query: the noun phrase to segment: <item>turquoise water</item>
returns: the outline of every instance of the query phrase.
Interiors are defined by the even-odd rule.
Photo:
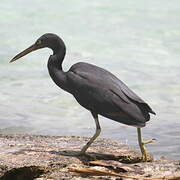
[[[25,2],[22,0],[14,0],[13,2],[1,0],[0,5],[0,92],[0,133],[29,133],[55,135],[70,135],[93,136],[95,125],[90,113],[79,105],[72,96],[61,90],[53,83],[48,74],[46,66],[48,57],[52,52],[47,49],[40,50],[29,55],[20,60],[15,63],[9,64],[8,62],[13,56],[33,43],[41,35],[47,32],[52,32],[61,36],[65,41],[67,48],[67,52],[66,59],[63,66],[66,71],[73,64],[79,61],[83,61],[96,64],[109,70],[119,77],[123,81],[141,97],[148,102],[157,114],[157,116],[152,116],[151,120],[143,130],[144,139],[157,138],[157,142],[148,146],[149,150],[158,158],[161,156],[167,156],[176,159],[180,159],[180,102],[180,22],[180,0],[159,0],[145,1],[141,0],[113,1],[108,0],[98,1],[93,0],[89,1],[84,0],[68,1],[63,1],[33,0]],[[135,128],[126,126],[122,124],[100,117],[100,121],[102,128],[102,132],[101,137],[111,138],[138,148]]]

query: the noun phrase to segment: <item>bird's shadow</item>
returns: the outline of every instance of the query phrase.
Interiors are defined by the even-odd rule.
[[[82,161],[84,163],[86,163],[90,161],[101,160],[111,160],[127,163],[133,163],[140,162],[141,160],[141,158],[138,158],[132,159],[132,157],[125,155],[117,155],[119,156],[112,154],[92,152],[88,152],[84,154],[80,154],[80,151],[66,150],[63,151],[50,151],[49,153],[58,155],[67,156],[75,157]]]
[[[122,155],[123,154],[119,155],[111,154],[95,152],[88,152],[84,154],[80,154],[80,151],[69,150],[57,151],[54,150],[50,151],[45,150],[25,149],[20,149],[22,150],[12,153],[18,155],[18,154],[22,154],[28,151],[29,152],[41,152],[62,156],[76,157],[77,158],[83,163],[87,163],[86,164],[91,161],[100,160],[112,160],[117,161],[123,163],[127,163],[129,164],[141,162],[142,160],[140,156],[134,156],[136,157],[129,155],[126,154]]]

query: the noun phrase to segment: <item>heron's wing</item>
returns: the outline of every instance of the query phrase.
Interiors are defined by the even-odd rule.
[[[112,109],[116,107],[120,107],[122,111],[126,112],[127,114],[136,119],[142,119],[142,114],[141,110],[147,116],[148,112],[152,112],[151,108],[140,98],[134,93],[121,81],[111,73],[103,69],[93,65],[85,63],[78,63],[71,67],[69,71],[69,77],[74,89],[75,88],[78,91],[86,89],[87,90],[82,92],[89,96],[88,91],[92,91],[90,93],[91,98],[94,98],[95,101],[99,101],[95,104],[97,104],[103,100],[103,105],[107,104],[107,106],[111,104],[113,106]],[[144,121],[147,121],[147,117],[146,120]]]
[[[70,71],[74,72],[75,73],[84,78],[89,79],[89,81],[95,82],[100,85],[104,87],[107,87],[113,89],[116,94],[120,93],[121,98],[123,98],[126,102],[127,100],[127,98],[137,102],[138,103],[145,104],[148,106],[149,106],[148,104],[138,96],[131,90],[119,79],[111,73],[108,71],[104,69],[91,64],[85,63],[80,62],[71,67]],[[149,107],[150,112],[152,109]],[[121,94],[123,93],[124,95]]]
[[[138,105],[139,105],[143,108],[144,108],[149,112],[153,114],[155,114],[155,113],[148,104],[137,95],[130,89],[121,81],[116,77],[113,77],[112,84],[114,81],[114,85],[117,85],[118,86],[117,89],[122,91],[126,97]]]

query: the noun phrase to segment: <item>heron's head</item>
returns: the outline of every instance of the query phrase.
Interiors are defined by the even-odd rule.
[[[15,61],[29,53],[42,48],[47,48],[45,47],[52,49],[54,53],[55,53],[60,50],[65,50],[65,46],[63,41],[60,37],[55,34],[49,33],[47,33],[41,36],[41,37],[37,39],[35,43],[26,49],[15,56],[10,62],[11,62]]]

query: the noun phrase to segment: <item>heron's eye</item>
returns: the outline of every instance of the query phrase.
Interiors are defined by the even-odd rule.
[[[37,40],[36,44],[38,45],[42,44],[42,40]]]

